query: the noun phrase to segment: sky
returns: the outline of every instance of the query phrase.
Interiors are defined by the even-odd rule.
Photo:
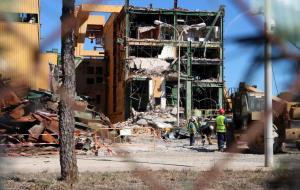
[[[247,45],[242,45],[236,42],[236,39],[258,34],[258,30],[249,19],[247,15],[247,11],[243,12],[233,3],[233,0],[178,0],[178,7],[194,10],[202,10],[217,11],[220,5],[225,5],[224,42],[225,50],[224,54],[225,58],[224,62],[225,68],[225,79],[227,88],[234,88],[238,87],[240,81],[245,81],[247,78],[247,82],[252,85],[257,85],[259,89],[264,89],[264,73],[262,68],[254,70],[252,65],[254,62],[253,57],[258,53],[263,53],[263,43],[259,46]],[[42,51],[49,50],[56,48],[60,50],[60,39],[58,35],[53,39],[47,40],[53,33],[58,31],[60,26],[61,4],[61,0],[40,0],[41,10],[40,9],[41,19],[41,47]],[[283,91],[287,90],[293,78],[293,68],[291,63],[287,61],[281,61],[279,62],[274,62],[273,71],[273,94],[275,95]],[[154,8],[173,8],[173,0],[130,0],[130,5],[139,6],[149,6],[151,2]],[[125,0],[99,0],[97,1],[106,4],[122,4]],[[95,0],[76,0],[76,4],[85,3],[98,2]],[[103,14],[108,18],[109,14]],[[247,73],[251,73],[251,77],[248,76]],[[47,41],[47,44],[42,43]]]

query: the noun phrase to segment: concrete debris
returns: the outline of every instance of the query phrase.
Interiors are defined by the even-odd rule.
[[[173,115],[177,115],[177,108],[175,106],[171,111],[172,116]]]
[[[148,123],[146,119],[141,119],[136,122],[138,125],[148,125]]]
[[[138,112],[133,109],[132,112],[132,117],[127,120],[124,122],[114,124],[113,127],[120,128],[132,128],[133,134],[135,134],[138,132],[134,130],[134,128],[139,128],[139,132],[141,132],[141,127],[149,127],[153,128],[160,137],[169,139],[174,138],[174,134],[168,135],[174,131],[177,124],[177,120],[175,116],[170,113],[173,109],[172,107],[168,107],[163,111],[157,109],[145,112]],[[148,130],[141,133],[152,133],[150,129],[148,128],[144,128]],[[185,123],[181,123],[181,127],[185,127]]]
[[[30,132],[30,137],[35,138],[33,139],[38,139],[40,135],[41,135],[45,128],[46,127],[42,124],[44,123],[40,123],[40,124],[35,125],[28,130],[29,134]]]
[[[137,38],[140,39],[158,39],[159,37],[160,31],[159,27],[148,26],[144,26],[142,27],[138,27],[137,34],[138,35]]]
[[[59,97],[49,92],[30,90],[25,97],[19,97],[13,92],[9,86],[9,83],[5,84],[0,77],[0,91],[5,93],[1,93],[0,110],[0,141],[2,145],[6,145],[8,147],[27,144],[27,146],[43,145],[54,146],[59,146],[59,140],[58,105]],[[93,110],[93,106],[79,97],[77,97],[73,106],[75,113],[75,117],[76,123],[75,127],[76,147],[85,150],[95,149],[95,144],[94,139],[90,136],[82,134],[91,134],[95,133],[102,128],[108,128],[112,126],[109,119],[103,114]]]
[[[147,26],[141,26],[143,27],[138,27],[137,32],[137,38],[140,39],[158,39],[160,35],[160,29],[159,27]]]
[[[170,66],[170,63],[161,59],[155,58],[131,58],[129,61],[129,67],[133,72],[137,72],[151,74],[157,74],[161,75],[162,73],[163,72],[168,70]]]
[[[158,58],[161,59],[172,59],[176,58],[176,47],[169,45],[165,45],[163,48],[163,49],[160,55],[158,55]]]
[[[173,128],[174,127],[170,124],[157,121],[155,122],[154,120],[152,123],[153,126],[161,129]]]
[[[147,32],[156,28],[157,27],[150,26],[147,26],[143,27],[138,27],[138,32],[141,33]]]

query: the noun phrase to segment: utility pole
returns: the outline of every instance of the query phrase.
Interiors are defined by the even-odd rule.
[[[271,25],[271,8],[272,10],[271,4],[271,0],[265,0],[265,36],[266,34],[265,40],[266,38],[265,47],[265,126],[264,131],[265,153],[265,167],[273,167],[273,142],[274,140],[272,134],[273,126],[272,105],[272,63],[271,59],[272,55],[272,45],[270,40],[270,36],[272,32]]]

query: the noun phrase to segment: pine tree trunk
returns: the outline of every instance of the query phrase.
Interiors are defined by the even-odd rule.
[[[59,118],[60,140],[60,154],[61,176],[62,180],[64,180],[72,184],[78,180],[78,172],[75,149],[74,134],[75,119],[74,118],[74,112],[72,108],[75,96],[75,75],[74,52],[74,28],[75,24],[74,19],[75,0],[63,0],[63,4],[61,20],[62,24],[61,38],[61,42],[62,47],[61,51],[62,61],[62,84],[61,99],[59,105]]]

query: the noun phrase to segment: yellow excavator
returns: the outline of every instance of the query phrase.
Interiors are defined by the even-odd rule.
[[[246,132],[252,122],[263,122],[262,113],[264,110],[264,106],[265,102],[264,97],[264,92],[259,90],[258,90],[256,86],[251,86],[245,83],[240,83],[239,87],[237,91],[231,94],[231,103],[230,107],[232,110],[232,126],[228,130],[228,143],[230,144],[239,138],[240,135]],[[282,151],[283,147],[283,143],[287,141],[293,141],[299,143],[300,135],[300,127],[297,123],[295,127],[290,124],[294,122],[292,122],[289,115],[289,111],[293,108],[288,102],[282,99],[277,97],[273,97],[273,109],[273,119],[273,132],[274,142],[273,146],[274,152],[278,152]],[[254,140],[251,144],[248,144],[250,151],[256,153],[264,153],[264,139],[263,134]],[[297,112],[298,114],[298,107]]]

